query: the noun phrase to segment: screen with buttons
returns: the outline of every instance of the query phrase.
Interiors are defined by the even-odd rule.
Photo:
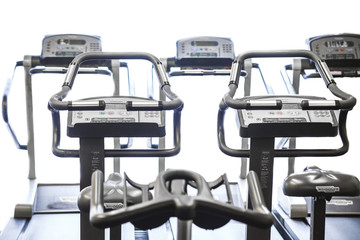
[[[182,69],[204,69],[208,70],[219,69],[230,69],[231,65],[235,58],[234,47],[232,40],[228,38],[212,37],[192,37],[194,38],[189,38],[178,40],[176,44],[177,48],[176,66]]]
[[[234,52],[233,43],[230,39],[226,38],[212,37],[198,37],[194,38],[181,39],[177,41],[177,59],[188,58],[229,58],[234,59]]]
[[[59,35],[52,35],[46,36],[43,40],[41,58],[52,57],[74,57],[79,54],[86,52],[101,51],[101,41],[100,37],[96,36],[85,35],[69,34],[63,34]]]
[[[332,136],[336,135],[338,124],[334,110],[302,110],[301,105],[301,100],[323,100],[325,99],[307,97],[301,96],[297,97],[278,97],[266,97],[262,99],[255,99],[258,100],[282,100],[282,108],[278,110],[247,110],[243,109],[238,111],[238,118],[240,126],[240,133],[242,137],[263,136],[289,137],[292,136],[311,136],[315,135],[322,136]]]
[[[314,37],[307,40],[310,50],[317,54],[321,59],[326,60],[341,60],[356,59],[360,59],[360,35],[352,34],[339,34],[337,35],[329,35]]]
[[[106,97],[102,98],[81,100],[81,102],[92,102],[100,100],[104,100],[106,104],[105,109],[100,111],[96,110],[80,111],[70,111],[68,118],[68,136],[89,136],[90,132],[92,132],[98,135],[126,137],[139,136],[147,137],[161,135],[163,135],[165,126],[164,121],[164,116],[162,111],[126,111],[126,101],[141,102],[155,101],[146,98],[130,97],[122,97]]]

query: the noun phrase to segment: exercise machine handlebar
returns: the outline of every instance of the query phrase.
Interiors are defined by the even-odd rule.
[[[312,52],[307,50],[276,50],[274,51],[254,51],[248,52],[238,55],[232,65],[229,86],[229,92],[224,97],[220,105],[221,110],[222,109],[229,107],[236,109],[281,109],[282,105],[281,100],[266,102],[268,101],[254,102],[241,99],[235,99],[233,98],[236,92],[239,82],[239,77],[240,79],[242,65],[245,59],[252,58],[276,58],[299,57],[311,59],[330,92],[335,96],[340,98],[342,100],[313,101],[315,100],[302,100],[301,105],[302,109],[306,110],[327,109],[345,109],[350,110],[356,105],[356,99],[351,95],[339,89],[328,67],[325,62]]]
[[[160,101],[150,104],[146,104],[129,101],[125,104],[128,111],[151,110],[173,110],[182,108],[183,103],[177,95],[171,91],[170,85],[165,71],[160,60],[154,56],[148,53],[124,52],[117,53],[109,52],[89,52],[77,55],[69,65],[68,71],[61,91],[51,97],[49,104],[50,107],[55,110],[101,110],[105,109],[105,102],[101,100],[93,103],[79,101],[75,103],[68,101],[63,101],[71,89],[80,66],[84,62],[91,60],[112,59],[141,59],[150,61],[154,66],[158,76],[161,88],[165,94],[171,101]]]
[[[23,61],[17,61],[15,67],[13,71],[13,75],[12,77],[8,79],[7,84],[4,91],[2,101],[2,113],[3,119],[8,128],[13,139],[15,143],[17,148],[21,150],[27,150],[27,145],[25,144],[21,144],[18,139],[16,134],[10,123],[9,119],[8,110],[8,97],[11,87],[12,81],[14,77],[15,72],[17,67],[23,66]]]
[[[128,222],[132,222],[136,226],[143,229],[149,229],[160,226],[170,217],[176,217],[181,220],[193,220],[194,224],[202,228],[211,229],[215,229],[221,227],[229,221],[234,220],[258,227],[267,228],[273,224],[273,218],[271,212],[265,207],[264,200],[256,173],[250,172],[248,176],[249,188],[252,203],[254,207],[253,210],[249,210],[237,207],[229,203],[221,202],[214,199],[210,191],[209,185],[202,176],[194,172],[186,170],[169,170],[161,172],[154,183],[150,183],[147,188],[143,188],[145,195],[150,188],[154,188],[154,197],[150,200],[145,197],[141,203],[130,206],[124,206],[123,208],[107,212],[104,212],[103,201],[103,173],[97,169],[92,176],[92,192],[90,212],[90,221],[95,227],[104,228],[115,226]],[[172,186],[171,188],[177,187],[182,189],[171,189],[170,191],[167,183],[177,179],[186,181],[193,184],[197,190],[197,195],[193,196],[188,195],[182,191],[184,186],[180,185]]]
[[[276,149],[274,152],[274,157],[295,157],[338,156],[345,154],[349,148],[349,141],[347,135],[346,125],[347,113],[356,105],[356,99],[351,95],[340,90],[337,86],[325,62],[321,60],[318,56],[311,52],[306,50],[284,50],[280,51],[261,51],[247,52],[242,54],[237,57],[232,66],[228,93],[224,96],[219,105],[217,131],[218,143],[221,151],[228,155],[236,157],[250,157],[250,151],[248,150],[230,148],[226,143],[225,139],[224,122],[225,113],[228,108],[254,110],[279,109],[283,108],[281,99],[277,100],[260,100],[254,101],[247,98],[233,99],[237,89],[239,81],[241,65],[245,59],[250,58],[304,57],[309,58],[313,61],[319,72],[325,82],[327,87],[333,95],[342,99],[329,101],[325,100],[303,100],[300,107],[304,110],[341,110],[339,116],[338,125],[339,133],[342,143],[341,147],[334,149]]]

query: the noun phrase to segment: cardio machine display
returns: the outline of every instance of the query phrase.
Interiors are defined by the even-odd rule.
[[[306,43],[307,43],[311,51],[318,55],[321,59],[325,60],[330,68],[335,67],[359,67],[360,53],[360,35],[356,34],[339,34],[335,35],[325,35],[317,36],[307,39]]]
[[[204,67],[211,66],[221,68],[229,68],[235,56],[233,43],[230,38],[210,37],[197,37],[193,38],[189,38],[178,40],[176,44],[177,50],[176,62],[178,66],[197,67]]]
[[[74,34],[63,34],[59,35],[50,35],[46,36],[43,40],[41,57],[44,58],[53,57],[57,58],[70,57],[74,58],[77,55],[86,52],[93,52],[102,50],[101,40],[99,36],[82,35]]]
[[[341,34],[339,35],[327,35],[314,37],[307,40],[307,44],[309,45],[311,51],[315,53],[321,58],[325,60],[332,60],[355,59],[360,59],[360,36],[353,34]]]
[[[127,111],[126,107],[126,103],[135,101],[139,104],[143,104],[156,103],[156,101],[147,99],[131,97],[104,97],[97,99],[93,98],[88,100],[82,100],[83,103],[89,102],[90,103],[100,99],[105,101],[105,109],[100,111],[85,111],[81,110],[69,112],[68,121],[68,135],[71,137],[87,136],[92,137],[99,135],[109,137],[161,137],[165,135],[164,113],[161,111]]]
[[[318,137],[333,136],[337,135],[338,122],[336,118],[333,110],[324,109],[314,110],[303,110],[301,104],[303,100],[312,101],[327,101],[323,98],[304,96],[298,95],[300,96],[281,96],[281,109],[257,110],[239,110],[238,112],[240,123],[240,135],[244,137],[269,136],[274,137],[279,137],[314,136]],[[258,97],[259,103],[267,101],[276,101],[279,97],[266,96]],[[251,100],[256,101],[257,97],[251,97]]]

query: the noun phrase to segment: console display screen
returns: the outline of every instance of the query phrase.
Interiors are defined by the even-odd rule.
[[[191,44],[193,46],[218,46],[218,42],[216,41],[192,41]]]
[[[327,41],[325,42],[325,46],[331,48],[336,48],[341,47],[343,48],[348,47],[352,47],[354,46],[354,42],[350,41],[343,41],[340,40],[336,41]]]

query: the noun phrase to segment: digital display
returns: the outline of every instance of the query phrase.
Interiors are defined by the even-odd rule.
[[[218,42],[216,41],[192,41],[191,44],[193,46],[218,46]]]
[[[325,42],[325,46],[329,48],[337,48],[342,47],[340,48],[353,47],[354,45],[355,44],[351,41],[345,41],[337,40],[335,41],[327,41]]]
[[[70,45],[85,45],[86,43],[86,41],[84,40],[78,40],[73,39],[69,40]]]
[[[60,45],[61,44],[77,45],[85,45],[86,43],[86,41],[81,39],[58,39],[57,43]]]

